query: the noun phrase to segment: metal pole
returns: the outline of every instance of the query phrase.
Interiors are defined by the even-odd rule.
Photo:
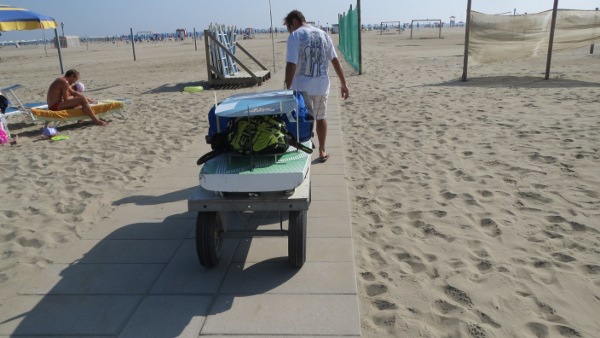
[[[471,0],[468,0],[467,7],[466,25],[465,30],[465,38],[464,59],[462,81],[467,81],[468,58],[469,40],[470,36],[471,18]]]
[[[54,29],[55,35],[55,41],[58,53],[60,66],[61,72],[61,74],[64,74],[63,64],[62,59],[61,48],[60,44],[61,45],[58,34],[57,28]]]
[[[197,39],[195,27],[193,29],[194,39],[195,51],[197,51]]]
[[[552,52],[554,36],[556,21],[557,14],[558,0],[555,0],[554,3],[552,15],[551,28],[549,40],[548,51],[546,68],[545,79],[549,79],[550,70],[551,64]]]
[[[357,0],[357,5],[358,27],[358,59],[359,71],[359,75],[362,75],[362,39],[361,18],[361,0]]]
[[[273,26],[272,16],[271,1],[269,0],[270,19],[271,23],[271,36],[272,42],[273,60],[273,74],[277,73],[276,72],[275,57],[274,37]]]
[[[135,44],[135,40],[133,34],[132,28],[130,28],[131,39],[132,45],[133,55],[134,61],[136,61]]]
[[[594,52],[594,44],[591,44],[590,49],[590,54],[593,54]],[[598,11],[599,9],[597,6],[595,10]]]

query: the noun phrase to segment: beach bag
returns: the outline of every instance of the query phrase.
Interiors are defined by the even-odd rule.
[[[285,124],[278,115],[259,115],[261,116],[243,117],[239,117],[229,122],[228,141],[229,149],[234,152],[246,155],[251,154],[259,155],[284,153],[289,148],[289,138]]]
[[[6,110],[10,104],[10,102],[5,96],[1,95],[0,96],[0,110],[2,114],[5,114]]]
[[[216,105],[212,105],[214,106],[209,110],[208,116],[209,128],[208,133],[205,138],[207,143],[212,145],[212,149],[216,149],[219,145],[215,145],[214,139],[216,134],[222,133],[226,133],[228,128],[229,122],[234,118],[219,117],[218,120],[219,124],[217,128],[217,118],[215,113]]]
[[[295,109],[288,113],[282,115],[282,119],[284,122],[288,131],[292,134],[294,138],[298,139],[298,129],[299,131],[299,142],[305,142],[311,139],[312,135],[313,125],[314,120],[312,116],[308,114],[304,99],[300,92],[294,92],[298,103],[298,113]]]

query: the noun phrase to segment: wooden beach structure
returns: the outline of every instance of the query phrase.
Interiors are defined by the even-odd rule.
[[[260,85],[271,77],[271,72],[241,45],[236,40],[236,30],[233,28],[226,29],[224,25],[211,25],[209,29],[204,31],[204,35],[208,81],[210,86],[235,86]],[[237,48],[245,54],[261,69],[253,70],[235,56]]]

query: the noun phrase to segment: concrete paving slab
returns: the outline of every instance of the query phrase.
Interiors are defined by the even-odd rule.
[[[152,294],[193,294],[200,295],[215,294],[219,289],[226,273],[238,240],[224,240],[223,255],[220,263],[217,267],[209,269],[200,265],[196,252],[195,244],[195,240],[186,240],[177,253],[164,270],[154,285],[151,291]]]
[[[52,259],[54,263],[75,263],[75,262],[92,264],[109,263],[113,264],[158,263],[167,263],[177,250],[183,241],[179,240],[82,240],[75,243],[64,250],[57,253]]]
[[[271,293],[292,295],[290,294],[356,294],[356,285],[354,277],[354,262],[308,262],[300,269],[293,269],[286,260],[266,260],[261,262],[242,264],[236,264],[232,265],[223,283],[220,294],[253,295]]]
[[[19,296],[11,302],[4,301],[3,310],[7,312],[8,322],[4,321],[0,324],[0,333],[12,335],[67,336],[102,335],[116,335],[125,324],[133,311],[141,300],[141,296],[122,295],[118,296],[108,295],[47,295],[45,296]]]
[[[254,237],[252,238],[246,238],[241,240],[233,257],[233,262],[239,263],[260,262],[272,259],[282,258],[283,261],[287,262],[288,256],[288,237]],[[308,262],[352,262],[353,253],[352,242],[350,238],[307,238],[307,247],[306,258]]]
[[[331,237],[351,237],[351,220],[348,214],[344,217],[337,218],[327,217],[315,218],[315,217],[307,219],[309,224],[311,225],[307,227],[307,238],[318,237],[324,238]]]
[[[226,295],[218,297],[202,329],[202,334],[213,335],[298,335],[302,336],[317,335],[360,335],[360,320],[358,310],[358,301],[356,295],[328,295],[261,294],[244,297],[238,297]]]
[[[308,218],[321,217],[330,217],[332,218],[343,217],[349,213],[349,208],[348,201],[320,201],[317,203],[311,203],[308,213]]]
[[[70,265],[64,264],[51,264],[33,279],[27,282],[18,294],[38,295],[43,294],[67,294],[71,295],[86,294],[98,295],[103,294],[116,295],[121,294],[140,295],[148,292],[164,267],[162,264],[79,264]]]
[[[340,187],[347,187],[346,177],[344,173],[340,173],[333,175],[311,175],[311,188],[318,187],[331,187],[335,186]]]
[[[126,325],[118,337],[126,338],[131,337],[198,337],[212,301],[212,297],[187,295],[172,295],[168,296],[149,296],[145,298],[131,319]]]
[[[104,239],[111,240],[119,240],[126,239],[135,240],[152,239],[160,240],[169,239],[185,239],[195,225],[195,221],[190,219],[167,217],[161,221],[157,220],[146,220],[140,219],[134,223],[124,222],[104,222],[95,226],[88,231],[82,234],[82,239],[100,240]]]

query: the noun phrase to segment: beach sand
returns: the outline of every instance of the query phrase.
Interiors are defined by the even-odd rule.
[[[600,72],[599,54],[590,55],[587,48],[554,54],[551,80],[543,80],[546,57],[540,57],[497,64],[469,66],[469,81],[462,83],[464,37],[461,29],[443,31],[443,40],[425,32],[411,40],[407,34],[367,32],[363,35],[364,74],[359,76],[345,63],[351,98],[341,103],[347,177],[350,190],[353,234],[363,337],[600,337],[597,315],[600,311]],[[11,118],[11,131],[19,135],[18,146],[0,146],[0,291],[0,301],[50,262],[45,255],[51,249],[68,246],[114,209],[113,202],[133,193],[207,132],[206,115],[217,94],[219,100],[237,92],[283,88],[275,77],[260,87],[187,93],[182,90],[187,85],[208,85],[203,40],[178,42],[136,44],[136,62],[129,44],[99,44],[63,49],[64,69],[77,68],[90,98],[129,98],[133,101],[123,118],[116,116],[106,128],[74,123],[59,129],[71,139],[57,142],[39,139],[42,125]],[[48,84],[60,74],[56,50],[37,47],[1,50],[2,85],[19,83],[25,86],[17,92],[24,102],[44,101]],[[273,60],[270,36],[260,36],[253,40],[239,41],[262,63],[272,69]],[[283,72],[286,33],[275,38],[276,72]]]

